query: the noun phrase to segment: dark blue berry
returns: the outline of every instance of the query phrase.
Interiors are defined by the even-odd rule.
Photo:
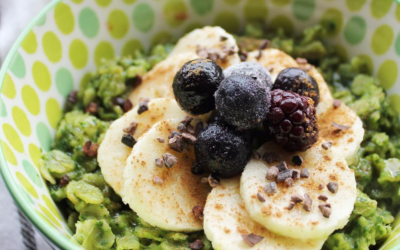
[[[231,125],[243,129],[255,128],[265,119],[269,109],[270,97],[270,90],[264,86],[259,84],[256,80],[249,76],[243,75],[232,75],[221,82],[220,86],[215,94],[216,109],[224,120]]]
[[[233,75],[246,75],[251,77],[256,80],[259,84],[266,87],[269,89],[273,88],[272,87],[272,79],[270,74],[268,70],[260,64],[256,62],[240,62],[242,63],[235,64],[231,66],[224,70],[225,79]]]
[[[312,77],[305,71],[299,68],[288,68],[281,71],[277,77],[273,86],[273,89],[279,89],[294,92],[300,95],[310,97],[314,102],[315,107],[319,104],[320,97],[318,85],[315,79]]]
[[[219,121],[209,125],[206,129],[202,131],[195,142],[194,147],[196,157],[196,161],[192,169],[193,173],[201,173],[204,171],[214,174],[223,178],[228,178],[240,174],[243,170],[251,156],[251,139],[248,132],[240,131],[223,122]]]
[[[195,59],[184,64],[181,69],[177,73],[173,82],[173,89],[175,97],[182,109],[192,114],[197,115],[207,113],[215,108],[215,100],[213,96],[224,76],[222,70],[214,61],[207,59]]]

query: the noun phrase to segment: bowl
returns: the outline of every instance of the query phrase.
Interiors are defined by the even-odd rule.
[[[282,25],[287,32],[301,32],[303,28],[319,23],[330,26],[329,36],[330,42],[338,47],[343,55],[348,57],[361,56],[368,60],[370,69],[390,95],[392,104],[400,114],[400,6],[392,0],[333,0],[327,1],[305,0],[117,0],[56,0],[51,3],[33,20],[16,41],[2,67],[0,74],[1,89],[0,110],[0,138],[1,150],[0,154],[1,172],[8,188],[17,204],[34,225],[57,249],[82,249],[71,240],[71,234],[62,215],[50,196],[47,187],[38,170],[38,162],[43,152],[50,150],[56,126],[62,115],[62,110],[68,93],[88,77],[87,73],[94,70],[101,62],[102,58],[111,59],[119,55],[128,54],[138,48],[148,48],[152,45],[179,37],[186,32],[205,25],[214,25],[223,27],[229,32],[236,33],[242,30],[246,21],[264,19],[271,27]]]

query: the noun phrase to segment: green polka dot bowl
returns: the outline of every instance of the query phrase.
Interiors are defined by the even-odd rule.
[[[319,23],[326,25],[330,24],[329,31],[330,41],[339,46],[348,57],[361,56],[369,60],[372,71],[390,95],[392,103],[400,113],[400,6],[391,0],[131,0],[56,0],[46,7],[30,24],[13,46],[0,72],[1,93],[0,104],[0,151],[1,172],[10,191],[16,202],[30,220],[52,243],[56,248],[72,250],[81,248],[71,240],[71,232],[60,212],[51,199],[46,186],[38,171],[38,162],[42,153],[50,149],[56,126],[62,115],[62,108],[69,92],[78,86],[87,72],[92,71],[98,66],[103,58],[110,59],[123,54],[128,54],[138,48],[147,48],[155,44],[177,38],[186,32],[205,25],[218,25],[233,33],[240,32],[246,21],[262,18],[269,25],[281,25],[289,32],[300,31],[304,28]]]

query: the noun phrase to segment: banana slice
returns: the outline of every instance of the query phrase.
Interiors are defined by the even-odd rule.
[[[244,249],[275,250],[313,250],[321,249],[325,239],[316,239],[303,241],[277,235],[269,231],[259,224],[251,219],[244,206],[243,200],[241,198],[239,192],[240,187],[239,178],[228,179],[222,180],[220,185],[212,190],[208,197],[204,212],[204,230],[208,239],[212,241],[213,249],[224,250],[240,250]],[[251,233],[263,237],[259,243],[251,247],[243,240],[241,235],[247,235]]]
[[[342,103],[338,108],[330,108],[323,117],[319,117],[319,122],[318,122],[320,130],[319,135],[324,138],[324,140],[333,142],[333,145],[339,148],[346,160],[348,165],[350,165],[354,163],[356,159],[358,150],[363,139],[364,135],[364,131],[363,124],[361,120],[354,111]],[[336,124],[343,125],[348,127],[348,129],[339,130],[337,127],[333,126],[332,122],[335,122]]]
[[[139,115],[137,106],[120,118],[112,123],[107,132],[104,139],[99,148],[97,159],[106,182],[113,188],[115,192],[121,196],[123,196],[123,171],[125,167],[125,162],[132,150],[133,149],[121,143],[121,138],[125,133],[123,130],[129,126],[133,122],[139,123],[133,136],[137,140],[145,132],[152,127],[153,124],[161,120],[170,118],[185,117],[186,113],[182,111],[176,101],[171,99],[160,98],[152,100],[148,104],[149,110]]]
[[[259,150],[262,156],[265,152],[275,152],[282,156],[282,159],[287,162],[289,169],[298,169],[307,168],[309,173],[309,177],[295,180],[292,187],[285,187],[284,183],[277,183],[277,193],[273,194],[266,194],[263,190],[264,186],[272,181],[266,179],[266,175],[269,168],[276,164],[271,165],[259,160],[253,160],[249,162],[244,171],[241,178],[241,185],[240,189],[241,196],[252,219],[258,222],[269,230],[283,236],[300,239],[315,239],[328,237],[334,230],[342,228],[345,226],[353,209],[357,194],[356,189],[356,183],[354,173],[348,166],[343,156],[344,152],[342,148],[337,148],[333,147],[328,150],[324,150],[321,145],[323,140],[320,140],[311,148],[305,152],[289,153],[276,147],[274,143],[266,143]],[[307,193],[313,202],[308,213],[303,207],[303,203],[296,204],[292,210],[287,209],[291,201],[292,196],[299,195],[304,198]],[[318,206],[326,201],[318,200],[319,195],[324,195],[329,199],[325,202],[331,204],[331,213],[329,218],[324,217]],[[300,155],[303,160],[302,167],[295,167],[291,160],[294,155]],[[338,183],[338,189],[336,193],[331,193],[326,186],[331,182]],[[257,192],[263,193],[266,200],[264,204],[257,200]],[[322,188],[320,191],[320,184]]]
[[[180,39],[174,48],[170,55],[170,57],[178,54],[190,52],[197,53],[198,49],[203,48],[212,52],[218,52],[218,53],[227,49],[231,50],[232,54],[227,56],[225,60],[217,60],[217,62],[222,68],[226,68],[241,61],[238,55],[239,50],[234,37],[230,34],[220,27],[213,27],[207,26],[200,29],[196,29],[186,35]]]
[[[167,230],[176,231],[196,231],[202,229],[202,221],[197,219],[192,213],[192,209],[197,205],[204,206],[210,189],[208,184],[201,183],[202,176],[193,175],[191,172],[191,167],[195,159],[193,147],[191,145],[189,150],[179,153],[171,149],[167,143],[168,137],[172,131],[176,130],[183,117],[181,118],[167,119],[154,124],[152,128],[139,139],[127,160],[124,172],[124,187],[125,193],[123,199],[138,215],[151,225]],[[165,153],[171,154],[177,158],[177,163],[170,168],[156,166],[155,161],[158,157],[162,159]],[[166,143],[160,143],[156,138],[161,138],[165,139]],[[194,127],[200,120],[195,118],[192,123]]]
[[[299,67],[299,65],[292,57],[288,55],[284,52],[277,49],[270,48],[262,50],[261,57],[260,56],[260,51],[253,51],[248,54],[247,61],[255,61],[259,63],[265,67],[272,70],[270,72],[274,82],[279,73],[283,70],[290,67]],[[319,89],[320,93],[320,101],[317,108],[317,115],[322,116],[326,114],[328,110],[332,108],[333,102],[333,98],[330,92],[327,84],[320,73],[313,66],[309,65],[308,73],[315,79],[318,84]]]
[[[135,105],[139,104],[140,99],[145,98],[153,99],[160,98],[166,98],[175,99],[172,87],[173,80],[176,74],[185,63],[191,60],[198,58],[197,54],[193,52],[188,52],[171,56],[157,64],[152,70],[145,74],[140,85],[133,90],[129,98],[131,102]]]

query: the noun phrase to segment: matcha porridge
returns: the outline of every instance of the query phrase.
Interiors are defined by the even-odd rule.
[[[59,123],[51,151],[44,154],[40,163],[40,172],[47,183],[51,195],[63,212],[76,243],[87,249],[205,249],[376,249],[389,237],[400,202],[400,127],[399,118],[378,80],[371,75],[372,69],[368,58],[359,57],[349,58],[339,47],[328,45],[324,26],[309,27],[296,37],[287,36],[284,29],[271,30],[255,22],[247,25],[242,35],[232,35],[218,27],[207,27],[190,32],[175,43],[160,44],[147,51],[137,51],[132,55],[105,62],[82,83],[79,89],[69,94],[63,118]]]

